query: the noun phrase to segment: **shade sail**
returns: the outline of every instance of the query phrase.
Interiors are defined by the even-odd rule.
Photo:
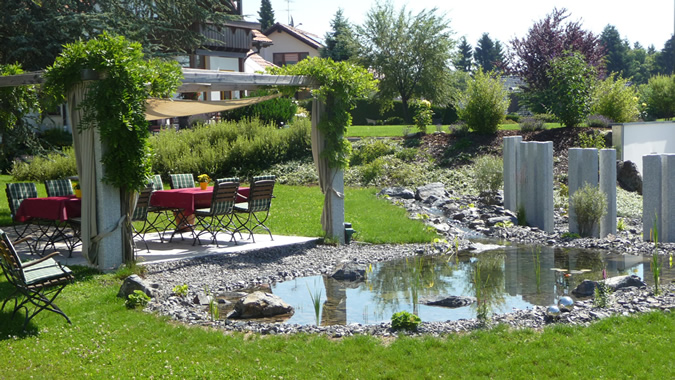
[[[281,96],[281,94],[275,94],[266,96],[238,99],[233,99],[218,101],[201,101],[185,100],[163,99],[150,99],[146,100],[146,120],[150,121],[175,117],[186,116],[225,111],[242,107],[254,104]]]

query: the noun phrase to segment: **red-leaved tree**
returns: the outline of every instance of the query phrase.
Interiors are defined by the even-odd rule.
[[[572,22],[567,19],[571,16],[565,8],[560,9],[554,8],[552,12],[543,19],[535,23],[530,29],[526,37],[521,39],[515,38],[510,42],[512,47],[509,57],[509,68],[511,73],[519,76],[527,82],[527,92],[537,92],[547,89],[550,83],[547,74],[552,60],[566,52],[578,52],[583,56],[587,63],[594,67],[600,75],[603,73],[605,52],[598,36],[582,28],[581,21]]]

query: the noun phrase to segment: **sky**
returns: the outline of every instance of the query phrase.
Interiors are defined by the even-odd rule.
[[[556,7],[567,9],[571,16],[569,20],[580,21],[585,29],[599,35],[608,24],[613,25],[624,39],[628,40],[632,46],[636,41],[645,47],[654,45],[657,50],[661,50],[668,39],[673,35],[675,27],[675,0],[610,1],[590,0],[512,0],[508,1],[450,0],[391,0],[397,10],[404,6],[414,14],[424,9],[429,10],[435,7],[446,15],[457,40],[463,35],[474,48],[476,43],[483,33],[489,33],[491,39],[501,41],[503,46],[508,47],[512,38],[524,38],[533,23],[542,19]],[[367,13],[377,1],[373,0],[271,0],[276,22],[288,24],[292,15],[295,26],[322,37],[331,30],[330,23],[339,7],[343,9],[343,14],[352,24],[361,25],[365,21]],[[260,0],[243,0],[243,10],[247,20],[256,22],[259,17]]]

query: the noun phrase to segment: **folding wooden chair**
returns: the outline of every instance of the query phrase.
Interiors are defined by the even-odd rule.
[[[195,210],[196,221],[195,225],[203,228],[196,234],[193,245],[198,242],[201,246],[200,236],[206,234],[210,234],[213,241],[218,245],[217,235],[220,231],[231,235],[230,241],[233,241],[237,244],[235,237],[236,228],[229,228],[233,223],[233,214],[235,201],[239,184],[239,178],[224,178],[222,179],[217,179],[214,184],[211,205],[209,209],[199,209]]]
[[[258,228],[262,228],[269,233],[271,239],[273,240],[271,232],[265,224],[269,216],[275,181],[275,176],[269,175],[267,176],[260,176],[254,177],[251,181],[249,195],[245,203],[235,204],[234,210],[236,219],[239,226],[236,231],[240,233],[242,229],[249,232],[249,237],[255,242],[253,231]],[[243,214],[246,214],[245,219]]]
[[[0,310],[4,310],[5,306],[10,300],[14,300],[13,319],[18,309],[26,308],[26,315],[23,328],[26,328],[30,320],[43,310],[51,311],[64,317],[68,323],[72,323],[68,317],[59,307],[54,304],[54,300],[68,284],[73,282],[74,278],[70,269],[51,258],[59,252],[53,253],[37,260],[22,263],[13,245],[4,231],[0,230],[0,264],[9,283],[15,288],[13,293],[4,301]],[[16,242],[26,241],[22,239]]]

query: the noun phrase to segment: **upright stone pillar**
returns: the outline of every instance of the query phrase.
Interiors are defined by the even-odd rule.
[[[662,175],[661,155],[643,155],[643,240],[648,241],[653,241],[653,230],[655,226],[659,228],[659,233],[661,232],[660,223],[662,219]]]
[[[504,137],[503,154],[503,167],[504,189],[504,207],[509,210],[517,213],[518,205],[518,192],[517,187],[518,181],[517,177],[518,173],[517,168],[517,160],[519,145],[522,140],[522,136],[511,136],[509,137]]]
[[[527,223],[548,232],[554,232],[553,201],[553,147],[552,142],[520,142],[517,154],[517,211],[524,210]]]
[[[581,149],[583,148],[571,148],[568,152],[568,182],[569,200],[579,190],[580,190],[587,184],[594,186],[598,186],[598,174],[599,166],[597,149],[591,148]],[[571,202],[569,202],[569,231],[572,233],[579,233],[580,231],[577,223],[575,210]],[[590,236],[598,236],[599,228],[595,227]]]
[[[606,195],[607,205],[607,212],[600,222],[600,237],[603,238],[610,234],[616,235],[617,206],[616,199],[616,184],[617,178],[616,165],[617,153],[615,149],[601,149],[599,152],[599,186],[601,191]]]
[[[662,154],[662,187],[663,201],[662,214],[662,230],[660,231],[660,241],[667,242],[675,242],[675,154]]]
[[[95,151],[97,185],[96,188],[97,219],[98,233],[100,240],[97,244],[98,250],[98,268],[104,271],[110,271],[118,269],[123,263],[122,234],[122,230],[119,226],[121,215],[121,208],[120,189],[110,185],[103,183],[101,179],[104,175],[104,168],[101,162],[102,156],[105,149],[102,145],[100,139],[96,138],[97,149]]]

